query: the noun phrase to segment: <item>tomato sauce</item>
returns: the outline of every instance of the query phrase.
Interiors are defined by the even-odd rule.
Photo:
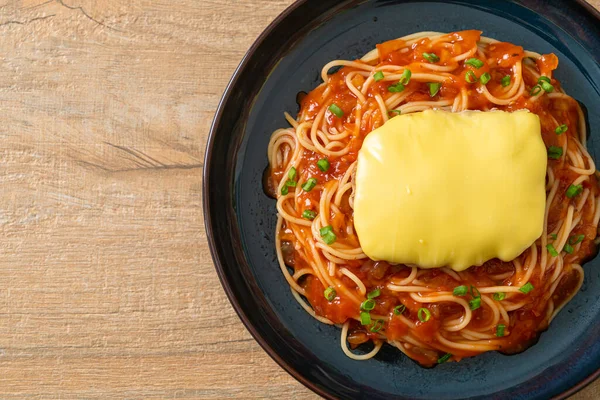
[[[515,65],[524,62],[526,54],[521,46],[503,42],[491,43],[484,48],[483,56],[474,50],[481,38],[481,31],[469,30],[450,34],[443,41],[427,38],[414,41],[393,40],[377,45],[380,59],[375,64],[405,66],[414,73],[437,73],[422,64],[431,62],[424,54],[433,53],[437,56],[436,67],[451,67],[451,72],[443,71],[444,81],[436,95],[431,95],[429,82],[413,79],[404,88],[411,93],[404,102],[453,100],[466,90],[469,110],[498,109],[508,111],[527,109],[540,117],[543,139],[546,145],[562,147],[566,140],[577,136],[579,122],[576,103],[562,102],[559,108],[547,95],[533,101],[531,91],[538,83],[535,76],[523,67],[524,94],[506,106],[490,102],[478,83],[471,83],[465,78],[469,72],[479,80],[486,73],[491,78],[486,87],[492,95],[499,96],[506,90],[503,78],[512,77]],[[403,350],[422,365],[434,365],[442,351],[452,353],[454,360],[475,355],[478,351],[452,349],[437,340],[437,336],[444,328],[445,321],[460,318],[464,313],[464,307],[454,302],[420,303],[414,300],[409,293],[387,290],[387,283],[404,279],[412,272],[411,267],[366,259],[346,261],[344,267],[362,281],[368,292],[380,290],[371,314],[386,317],[385,327],[375,333],[358,323],[360,309],[356,303],[339,294],[331,302],[324,297],[325,285],[313,274],[302,281],[305,296],[317,314],[339,325],[350,320],[348,341],[353,348],[371,339],[400,341],[409,334],[436,350],[409,345]],[[329,77],[328,81],[300,99],[301,113],[304,119],[314,119],[323,107],[334,103],[343,111],[341,118],[328,109],[324,115],[326,126],[352,132],[345,140],[351,150],[345,155],[327,157],[331,167],[325,172],[316,167],[322,156],[306,149],[298,169],[300,183],[312,176],[323,184],[309,192],[301,192],[295,199],[299,215],[305,210],[318,211],[323,189],[335,181],[340,181],[356,159],[365,136],[383,122],[356,120],[357,97],[349,90],[345,80],[349,73],[363,70],[353,67],[343,67]],[[525,304],[510,314],[510,323],[505,326],[504,336],[490,340],[495,349],[507,353],[519,352],[536,342],[539,332],[547,328],[546,311],[549,299],[545,292],[546,282],[534,273],[530,281],[537,290],[512,294],[510,302]],[[437,292],[452,292],[457,286],[466,286],[469,291],[462,297],[467,303],[477,298],[477,288],[511,285],[511,280],[517,272],[513,263],[495,259],[457,274],[449,274],[439,269],[421,270],[417,279],[427,288]],[[565,217],[572,200],[566,197],[566,191],[579,174],[566,167],[564,156],[561,160],[548,159],[559,186],[548,215],[548,232],[552,231]],[[360,246],[352,229],[353,221],[348,192],[342,199],[339,213],[332,211],[332,225],[340,243],[353,247]],[[576,254],[568,255],[565,262],[577,263],[595,253],[596,247],[593,242],[597,235],[592,213],[586,213],[574,233],[586,235]],[[309,267],[305,253],[294,250],[295,236],[285,223],[280,239],[286,241],[285,262],[296,271]],[[390,97],[389,87],[398,82],[383,80],[370,85],[362,111],[381,116],[375,96]],[[562,279],[551,297],[556,308],[570,297],[577,288],[578,278],[575,270]],[[536,73],[550,77],[554,88],[560,88],[560,83],[551,77],[558,64],[558,58],[552,54],[545,54],[535,62]],[[494,318],[491,308],[482,301],[480,306],[472,311],[473,316],[468,329],[487,327]],[[582,185],[597,194],[598,180],[593,176]],[[360,90],[366,79],[358,73],[351,82]],[[463,61],[469,58],[479,58],[484,64],[478,68]],[[359,293],[354,281],[344,275],[343,284]],[[557,121],[569,127],[562,135],[556,135]],[[283,171],[271,170],[272,180],[280,181]],[[426,308],[430,315],[426,318],[419,318],[419,310]],[[310,227],[302,227],[306,234],[310,236]],[[458,61],[454,58],[472,52]],[[527,260],[522,256],[520,260],[523,266]],[[432,293],[423,291],[420,295],[427,296]],[[409,320],[414,327],[407,326]]]

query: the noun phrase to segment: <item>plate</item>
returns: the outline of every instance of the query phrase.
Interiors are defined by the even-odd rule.
[[[600,97],[600,15],[583,1],[564,0],[476,1],[346,1],[317,0],[297,2],[277,18],[258,39],[242,61],[226,90],[215,117],[207,146],[204,174],[204,207],[206,228],[216,268],[228,297],[248,330],[272,358],[303,384],[326,398],[497,399],[530,399],[565,398],[600,375],[600,257],[584,265],[586,276],[583,288],[553,322],[536,345],[521,354],[509,356],[494,352],[428,369],[422,368],[387,344],[373,360],[360,361],[349,360],[340,349],[340,329],[319,323],[306,313],[293,298],[277,263],[274,244],[276,216],[275,202],[264,194],[261,181],[267,162],[266,151],[270,136],[275,129],[287,126],[283,113],[287,111],[294,115],[298,110],[296,95],[302,91],[308,92],[320,83],[319,73],[323,65],[333,59],[357,59],[382,42],[419,31],[454,31],[480,28],[486,36],[518,44],[537,53],[556,53],[561,61],[556,75],[566,91],[592,110],[588,116],[591,136],[587,144],[594,159],[600,161]]]

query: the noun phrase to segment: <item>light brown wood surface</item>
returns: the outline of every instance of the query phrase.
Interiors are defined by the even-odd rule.
[[[213,268],[204,231],[201,203],[203,158],[210,122],[224,87],[241,58],[256,37],[292,0],[0,0],[0,399],[76,399],[158,398],[245,399],[257,398],[308,399],[317,398],[273,362],[246,331],[227,300]],[[600,398],[600,382],[573,397],[580,400]]]

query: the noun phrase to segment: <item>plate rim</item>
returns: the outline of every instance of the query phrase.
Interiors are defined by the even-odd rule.
[[[295,0],[272,20],[254,41],[250,47],[245,53],[232,75],[226,86],[217,106],[209,131],[205,150],[204,165],[202,176],[202,196],[203,218],[212,260],[220,282],[234,310],[247,330],[264,351],[287,373],[307,388],[324,398],[333,400],[337,399],[333,394],[317,385],[283,359],[254,326],[235,294],[233,289],[227,278],[224,265],[217,249],[209,198],[210,175],[207,166],[211,165],[216,134],[224,114],[224,110],[231,97],[241,75],[250,62],[256,51],[278,26],[282,22],[297,9],[312,0]],[[600,377],[600,366],[595,371],[571,387],[552,397],[552,400],[564,400],[578,392]],[[571,0],[582,8],[600,24],[600,11],[585,0]]]
[[[236,85],[242,72],[247,66],[256,51],[273,30],[295,10],[311,0],[296,0],[279,14],[267,26],[254,41],[250,47],[245,53],[232,75],[220,99],[213,119],[210,128],[205,152],[203,173],[202,190],[203,216],[211,257],[220,282],[235,312],[252,337],[267,354],[286,372],[305,387],[322,397],[331,400],[337,400],[335,396],[319,387],[294,368],[276,352],[274,348],[262,337],[252,323],[234,293],[225,273],[224,266],[218,253],[211,215],[211,207],[208,198],[210,177],[208,166],[212,160],[215,137],[226,105],[233,93],[233,89]]]

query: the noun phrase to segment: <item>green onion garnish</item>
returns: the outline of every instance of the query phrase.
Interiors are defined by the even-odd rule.
[[[510,85],[511,81],[511,76],[509,75],[507,75],[502,78],[501,83],[502,87],[506,87]]]
[[[388,87],[388,91],[394,93],[398,93],[404,91],[405,87],[402,83],[399,82],[394,85],[392,85]]]
[[[428,83],[429,87],[430,96],[433,97],[438,94],[439,91],[441,86],[441,83],[437,82],[433,83]]]
[[[385,323],[385,321],[381,319],[380,319],[375,322],[375,323],[369,330],[374,333],[375,333],[381,330],[383,327]]]
[[[493,299],[497,301],[501,301],[505,299],[506,298],[506,294],[503,292],[498,292],[493,294]]]
[[[447,353],[441,357],[437,360],[437,363],[440,364],[447,362],[452,356],[452,354],[451,353]]]
[[[498,337],[502,337],[504,336],[505,326],[506,325],[500,324],[497,326],[496,335]]]
[[[400,315],[405,311],[406,307],[404,304],[403,304],[396,306],[393,310],[394,314],[396,315]]]
[[[287,180],[285,184],[288,187],[295,187],[297,186],[297,182],[293,180]]]
[[[530,94],[530,96],[534,96],[538,95],[542,90],[542,87],[540,85],[536,85],[531,89]]]
[[[470,290],[470,294],[471,292],[472,297],[477,298],[481,297],[481,293],[480,292],[476,287],[471,285]]]
[[[569,238],[569,242],[571,245],[575,245],[581,242],[585,239],[585,235],[583,234],[579,234],[581,235],[572,236]]]
[[[564,245],[563,250],[564,251],[568,254],[572,254],[574,250],[572,246],[568,243]]]
[[[468,290],[467,286],[463,285],[462,285],[454,288],[453,293],[453,295],[458,296],[463,296],[467,294]]]
[[[402,85],[407,85],[409,82],[412,74],[410,70],[409,69],[405,69],[399,81],[399,83],[404,84]]]
[[[384,79],[384,75],[382,71],[377,71],[373,76],[374,80],[377,82],[383,79]]]
[[[557,251],[552,244],[548,244],[546,247],[550,254],[554,257],[558,256],[559,253]]]
[[[563,151],[562,147],[554,146],[550,146],[548,149],[548,157],[552,159],[561,159],[559,158],[563,155]]]
[[[529,282],[528,282],[519,289],[519,291],[525,294],[529,293],[530,292],[534,289],[534,286]]]
[[[360,306],[361,310],[366,311],[370,311],[374,309],[376,304],[375,300],[371,299],[366,299],[368,300],[363,301]]]
[[[330,286],[324,290],[324,297],[330,302],[334,300],[336,296],[336,290],[332,287]]]
[[[558,239],[557,238],[557,234],[553,233],[555,234],[550,234],[549,237],[554,240]]]
[[[371,323],[371,318],[369,313],[362,311],[364,312],[360,312],[360,317],[361,325],[370,325]]]
[[[486,85],[491,79],[491,75],[487,72],[480,76],[480,82],[484,85]]]
[[[286,185],[284,185],[281,190],[281,194],[283,195],[287,195],[289,192],[288,186]]]
[[[550,93],[554,91],[554,89],[553,85],[545,81],[543,81],[540,83],[541,87],[545,92]]]
[[[560,135],[568,130],[568,126],[565,124],[563,124],[561,125],[555,129],[555,133],[558,135]]]
[[[330,167],[330,165],[329,161],[325,158],[324,159],[320,159],[317,163],[318,168],[323,172],[327,172]]]
[[[395,115],[399,115],[401,114],[401,110],[390,110],[389,109],[388,114],[391,116]]]
[[[369,299],[373,299],[381,295],[381,291],[380,289],[376,289],[367,294],[367,298]]]
[[[544,82],[551,83],[551,79],[545,76],[540,76],[538,79],[538,83],[542,84],[540,83]]]
[[[469,306],[471,310],[475,310],[481,307],[481,299],[482,298],[479,297],[475,298],[470,301],[469,302]]]
[[[426,308],[420,308],[417,314],[419,321],[423,322],[427,322],[431,318],[431,314],[429,310]]]
[[[566,196],[569,198],[572,198],[580,194],[583,190],[583,186],[581,184],[579,185],[570,185],[566,192]]]
[[[425,58],[428,62],[435,63],[439,61],[441,59],[434,53],[423,53],[423,58]]]
[[[343,117],[344,113],[343,113],[342,109],[335,104],[331,104],[329,108],[329,112],[330,111],[335,115],[340,118]]]
[[[313,178],[309,178],[302,186],[302,189],[307,192],[311,191],[316,185],[317,183],[317,179]]]
[[[291,167],[289,171],[288,172],[288,178],[291,180],[295,180],[297,171],[295,167]]]
[[[465,77],[466,82],[471,84],[476,82],[477,81],[477,77],[473,71],[470,70],[466,72]]]
[[[466,64],[474,67],[478,69],[482,67],[484,64],[484,62],[476,58],[470,58],[464,63]]]
[[[324,242],[329,245],[335,242],[337,238],[335,234],[331,225],[329,225],[320,229],[320,235]]]
[[[315,211],[309,210],[304,210],[304,212],[302,214],[302,218],[310,220],[314,220],[317,214]]]

